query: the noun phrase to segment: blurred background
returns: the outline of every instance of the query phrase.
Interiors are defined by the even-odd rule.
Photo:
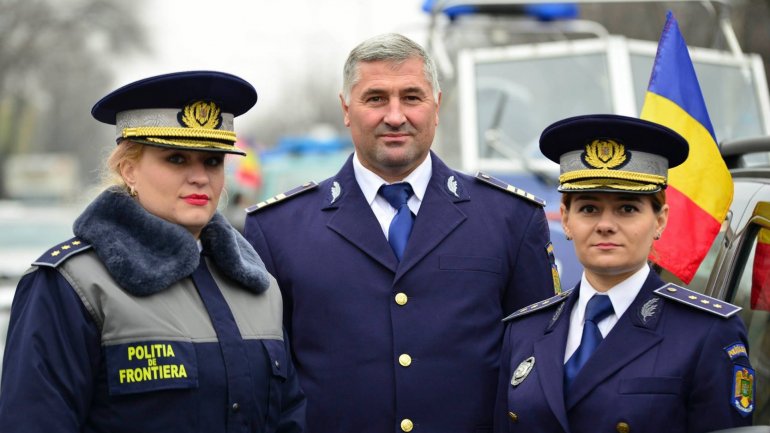
[[[435,151],[449,164],[466,171],[488,170],[535,194],[552,195],[555,190],[546,170],[535,169],[543,159],[536,153],[522,159],[518,146],[501,144],[501,136],[527,131],[529,146],[545,125],[567,115],[601,111],[602,106],[568,105],[569,101],[607,92],[608,111],[634,115],[644,91],[656,45],[668,10],[674,11],[688,45],[702,48],[703,63],[734,66],[747,93],[727,89],[722,72],[703,85],[709,111],[729,107],[727,117],[745,105],[754,108],[756,120],[727,124],[715,119],[719,139],[767,133],[770,114],[765,71],[770,54],[770,0],[700,1],[600,1],[559,4],[555,9],[533,11],[529,6],[548,2],[487,1],[483,8],[465,8],[462,2],[422,0],[272,0],[0,0],[0,344],[15,283],[30,263],[52,245],[70,238],[72,221],[99,190],[101,163],[114,145],[114,127],[97,122],[90,116],[91,105],[112,89],[143,77],[182,70],[215,69],[239,75],[255,85],[260,97],[256,107],[235,121],[240,143],[249,156],[227,159],[228,193],[221,210],[239,228],[243,222],[245,207],[310,180],[319,181],[335,173],[353,148],[338,104],[342,66],[349,51],[364,38],[387,32],[400,32],[425,45],[437,57],[444,96]],[[548,87],[561,104],[545,105],[543,96],[524,95],[527,108],[504,112],[496,105],[484,106],[501,94],[510,100],[523,96],[516,86],[481,80],[487,59],[502,57],[532,60],[548,50],[533,50],[531,45],[593,38],[607,41],[610,34],[648,42],[640,74],[624,79],[632,90],[622,91],[614,78],[596,88],[570,83],[574,67],[534,65],[523,88]],[[461,138],[468,136],[479,142],[469,153]],[[583,60],[579,45],[560,47]],[[553,231],[561,230],[553,207],[549,208]],[[526,72],[502,68],[496,73],[504,77]],[[601,65],[591,62],[588,75],[600,75]],[[511,169],[509,162],[519,157],[523,163]],[[619,43],[611,42],[602,53],[614,50]],[[516,131],[505,131],[499,123],[515,126]],[[635,44],[622,44],[629,53]],[[732,106],[723,102],[732,94]]]

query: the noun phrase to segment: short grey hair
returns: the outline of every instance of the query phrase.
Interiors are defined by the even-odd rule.
[[[435,62],[424,48],[410,39],[402,35],[394,33],[389,33],[370,38],[361,43],[351,51],[344,66],[343,73],[343,96],[346,103],[350,102],[351,89],[360,79],[358,66],[360,62],[373,62],[380,61],[393,62],[399,64],[413,58],[419,58],[423,60],[423,69],[426,79],[431,85],[434,99],[438,99],[440,89]]]

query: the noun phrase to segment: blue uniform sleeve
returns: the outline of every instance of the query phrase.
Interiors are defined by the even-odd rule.
[[[283,322],[289,335],[292,335],[292,322],[293,300],[291,294],[286,289],[286,287],[277,271],[275,263],[268,242],[258,221],[255,215],[247,216],[244,228],[244,238],[251,244],[262,260],[269,273],[275,277],[278,282],[282,294],[283,304]]]
[[[100,333],[72,288],[59,272],[50,268],[39,268],[23,277],[16,290],[12,307],[0,385],[0,431],[33,433],[54,432],[81,432],[93,394],[96,373],[100,367]]]
[[[298,375],[294,366],[291,353],[289,340],[284,332],[284,340],[286,347],[286,352],[289,360],[288,365],[287,379],[284,386],[283,392],[281,413],[279,423],[277,430],[278,433],[301,433],[305,431],[306,419],[306,398],[300,386]]]
[[[255,216],[250,215],[247,216],[244,228],[244,236],[247,240],[254,248],[264,263],[268,272],[274,275],[275,267],[273,263],[272,256],[267,242]]]
[[[516,259],[503,296],[504,315],[506,316],[516,310],[554,296],[554,281],[548,249],[550,242],[550,234],[544,211],[539,207],[531,213],[530,221],[512,221],[518,227],[511,227],[511,233],[521,232],[519,246],[514,245],[513,248],[516,252]]]
[[[701,351],[699,359],[695,360],[693,382],[689,391],[687,423],[689,432],[707,432],[735,427],[751,425],[753,414],[742,405],[749,404],[753,406],[754,388],[753,372],[746,352],[747,344],[745,328],[739,317],[735,316],[728,320],[718,319],[710,330]],[[750,389],[740,386],[745,371],[752,375]],[[741,394],[741,388],[745,391],[750,391],[751,397],[747,400]],[[736,394],[736,381],[740,385]],[[745,350],[734,350],[735,346]]]

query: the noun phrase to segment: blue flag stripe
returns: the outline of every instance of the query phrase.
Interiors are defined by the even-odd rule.
[[[657,52],[649,84],[648,91],[666,98],[674,102],[708,130],[715,142],[717,142],[716,138],[699,85],[695,71],[690,58],[686,43],[679,29],[677,21],[672,12],[668,10],[666,23],[663,30]]]

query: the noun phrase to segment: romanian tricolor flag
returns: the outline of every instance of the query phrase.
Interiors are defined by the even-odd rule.
[[[661,239],[654,246],[656,253],[649,258],[687,283],[691,281],[698,267],[706,255],[726,216],[733,197],[732,178],[719,152],[717,143],[686,43],[680,32],[677,21],[672,13],[668,12],[666,22],[662,32],[644,104],[642,109],[641,118],[666,126],[677,132],[687,140],[690,147],[688,159],[681,165],[669,171],[667,198],[670,209],[668,224]]]
[[[254,189],[260,188],[262,184],[261,166],[258,155],[256,150],[252,148],[242,140],[239,140],[234,144],[241,149],[246,151],[246,155],[239,158],[238,164],[235,173],[235,178],[239,185],[247,188]]]

